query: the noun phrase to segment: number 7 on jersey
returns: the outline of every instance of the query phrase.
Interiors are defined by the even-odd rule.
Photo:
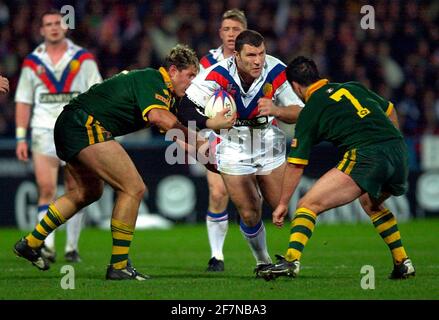
[[[342,96],[345,96],[353,105],[356,109],[357,111],[357,115],[361,118],[363,118],[369,114],[370,114],[370,110],[362,106],[359,102],[347,89],[343,88],[341,88],[331,95],[330,98],[338,102],[339,101],[341,100]]]

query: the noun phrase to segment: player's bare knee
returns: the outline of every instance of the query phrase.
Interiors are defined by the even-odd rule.
[[[56,189],[56,185],[48,183],[42,183],[44,184],[39,184],[38,187],[39,197],[45,199],[52,199],[55,197]]]
[[[142,200],[147,189],[145,184],[141,180],[134,183],[132,183],[126,191],[128,194],[138,200]]]
[[[228,195],[225,189],[221,188],[211,188],[210,191],[209,198],[211,203],[217,204],[221,204],[227,201],[228,199]]]
[[[71,192],[75,195],[75,199],[77,203],[80,207],[84,207],[98,200],[99,200],[102,195],[103,191],[103,187],[99,186],[95,187],[97,188],[78,188],[74,190]]]
[[[260,220],[260,215],[256,212],[258,211],[250,210],[242,210],[239,212],[241,221],[246,225],[246,226],[251,227],[255,226]]]
[[[361,205],[366,214],[371,215],[379,211],[380,211],[381,208],[372,202],[368,195],[366,194],[359,198],[360,205]]]

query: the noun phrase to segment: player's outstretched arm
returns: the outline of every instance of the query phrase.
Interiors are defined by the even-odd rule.
[[[172,129],[177,129],[182,134],[175,135],[174,139],[179,141],[179,145],[183,147],[189,154],[193,155],[194,149],[198,154],[197,158],[203,158],[208,157],[208,141],[192,130],[180,123],[177,118],[174,114],[167,110],[155,108],[149,111],[146,115],[147,119],[151,124],[156,126],[166,132]],[[209,161],[203,161],[203,164],[207,162]]]
[[[299,105],[277,106],[273,103],[272,99],[266,98],[261,98],[258,100],[259,116],[273,116],[282,121],[286,123],[292,124],[296,123],[300,112],[303,109]]]
[[[297,187],[303,174],[304,170],[304,166],[290,163],[287,163],[283,178],[282,188],[280,200],[278,205],[272,214],[272,219],[274,224],[278,227],[283,227],[284,219],[288,212],[288,207],[290,199]]]
[[[5,94],[9,92],[9,82],[7,78],[0,76],[0,94]]]

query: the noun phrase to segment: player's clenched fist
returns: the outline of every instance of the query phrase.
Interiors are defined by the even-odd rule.
[[[9,92],[9,82],[7,78],[0,76],[0,94],[4,94],[8,92]]]

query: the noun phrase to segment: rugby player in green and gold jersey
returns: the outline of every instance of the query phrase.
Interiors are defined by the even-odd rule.
[[[14,248],[16,254],[30,261],[39,269],[48,270],[49,264],[40,254],[39,249],[47,235],[66,221],[82,208],[98,200],[102,194],[105,181],[116,191],[116,199],[112,215],[111,227],[113,242],[111,261],[107,269],[106,280],[144,280],[149,277],[136,271],[129,261],[128,256],[140,203],[146,188],[144,183],[134,164],[124,149],[114,138],[154,125],[165,131],[172,129],[181,129],[187,139],[189,130],[181,124],[170,110],[174,107],[175,99],[184,95],[185,91],[198,72],[199,62],[193,50],[178,44],[170,52],[165,61],[164,66],[157,70],[148,68],[129,72],[123,72],[91,87],[88,91],[78,96],[68,104],[58,118],[55,127],[55,141],[58,157],[67,162],[66,170],[70,171],[75,180],[76,188],[63,195],[50,205],[45,217],[38,223],[35,229],[24,238],[17,242]]]
[[[376,229],[391,251],[394,266],[390,279],[400,279],[415,275],[415,269],[402,244],[395,217],[383,204],[387,198],[404,194],[407,190],[408,166],[406,145],[398,128],[397,115],[392,103],[384,99],[357,82],[333,83],[321,78],[314,61],[305,57],[296,57],[286,68],[287,77],[297,95],[306,103],[299,116],[283,181],[281,196],[279,204],[273,213],[273,223],[281,228],[287,214],[289,201],[301,178],[305,167],[308,163],[311,147],[322,140],[329,141],[347,152],[337,166],[323,175],[299,201],[292,223],[288,249],[285,257],[279,256],[278,264],[260,273],[267,280],[280,276],[295,277],[299,271],[302,252],[313,231],[317,216],[325,211],[348,203],[358,198],[364,211],[369,215]]]

